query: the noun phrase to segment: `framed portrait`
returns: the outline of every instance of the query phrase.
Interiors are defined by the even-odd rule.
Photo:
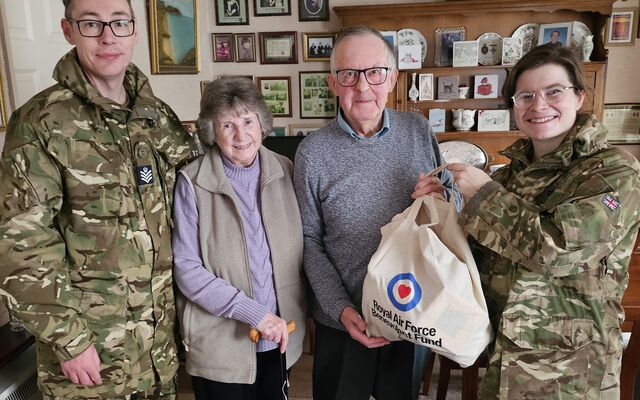
[[[286,32],[259,32],[260,52],[260,64],[293,64],[298,63],[297,52],[297,36],[295,31],[290,31]]]
[[[499,83],[497,74],[490,74],[488,75],[476,75],[475,80],[473,98],[498,98],[498,83]]]
[[[637,8],[631,8],[627,9],[613,9],[606,28],[605,43],[606,46],[633,46],[638,29],[638,24],[637,20],[638,10]]]
[[[254,0],[254,16],[258,17],[263,16],[291,15],[291,0]]]
[[[434,99],[433,80],[433,73],[420,73],[419,76],[419,101],[428,101]]]
[[[291,77],[257,77],[257,85],[260,92],[274,117],[291,117],[291,89],[290,87]]]
[[[302,33],[303,37],[303,61],[329,61],[334,42],[337,35],[336,33]]]
[[[229,33],[212,33],[213,55],[213,62],[234,62],[233,41],[233,34]]]
[[[629,103],[625,104],[607,104],[604,106],[603,121],[603,125],[608,129],[609,133],[607,138],[609,142],[630,143],[640,143],[640,103]]]
[[[234,34],[235,62],[256,62],[255,37],[254,33],[244,33],[240,34]]]
[[[479,57],[478,56],[478,41],[474,40],[472,41],[458,41],[453,43],[453,67],[458,67],[477,66]]]
[[[298,0],[299,21],[329,21],[329,0]]]
[[[271,133],[268,135],[271,136],[281,136],[279,137],[287,136],[287,127],[273,127]]]
[[[184,0],[170,7],[165,5],[165,1],[155,0],[148,0],[150,39],[151,67],[152,74],[197,74],[200,69],[200,58],[198,16],[198,0]]]
[[[478,110],[478,120],[477,131],[509,131],[510,123],[510,117],[509,110]]]
[[[214,0],[215,4],[216,25],[249,25],[248,4],[248,0]]]
[[[550,43],[561,45],[567,47],[571,46],[572,22],[560,22],[562,23],[541,24],[539,30],[538,45]]]
[[[300,118],[332,118],[336,116],[337,108],[337,99],[329,87],[327,80],[330,71],[299,71],[300,93]]]
[[[437,28],[435,31],[435,42],[436,46],[434,58],[434,65],[442,67],[452,66],[453,56],[453,43],[456,42],[465,40],[465,27],[454,27],[452,28]]]
[[[321,128],[323,125],[313,124],[289,124],[289,136],[306,136],[311,133]]]

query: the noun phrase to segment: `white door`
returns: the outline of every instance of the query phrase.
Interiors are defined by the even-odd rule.
[[[16,108],[22,105],[35,94],[53,84],[52,73],[57,61],[72,48],[66,41],[60,26],[60,21],[64,14],[64,8],[61,0],[0,0],[4,8],[3,13],[7,37],[8,57],[15,104]]]

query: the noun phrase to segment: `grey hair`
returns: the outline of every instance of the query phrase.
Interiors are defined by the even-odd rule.
[[[341,31],[334,44],[330,57],[331,74],[335,74],[336,69],[335,66],[335,56],[336,52],[335,50],[344,39],[354,36],[366,36],[370,35],[379,39],[384,43],[387,54],[387,60],[392,70],[396,64],[396,58],[394,49],[390,43],[386,41],[383,35],[377,30],[364,26],[352,26],[354,27],[349,27]]]
[[[261,125],[263,138],[271,132],[273,127],[273,117],[267,105],[255,84],[249,78],[234,76],[223,76],[205,85],[200,104],[200,111],[197,123],[200,141],[211,147],[215,142],[215,119],[227,113],[234,112],[240,115],[251,111],[256,114]]]
[[[62,0],[62,1],[64,8],[64,13],[65,19],[70,19],[73,17],[71,16],[72,10],[72,4],[73,0]],[[127,0],[131,13],[131,17],[134,18],[134,14],[133,9],[131,4],[131,0]]]

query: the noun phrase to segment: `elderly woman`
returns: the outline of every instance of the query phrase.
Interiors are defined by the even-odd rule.
[[[480,246],[479,268],[496,337],[489,366],[481,384],[481,399],[618,399],[622,351],[621,325],[624,315],[620,300],[627,285],[630,256],[640,224],[640,163],[630,154],[606,143],[606,130],[592,115],[579,113],[587,90],[580,63],[571,49],[551,44],[533,48],[516,64],[504,84],[503,97],[510,100],[518,129],[527,137],[517,141],[503,152],[512,162],[490,177],[484,172],[465,164],[450,164],[455,180],[466,201],[459,220]]]
[[[272,116],[252,81],[238,77],[225,77],[207,84],[202,97],[198,122],[201,141],[209,147],[205,155],[184,167],[177,180],[174,207],[175,228],[173,233],[174,275],[179,290],[178,309],[187,362],[187,371],[192,377],[196,399],[282,399],[286,389],[286,371],[300,356],[305,329],[306,297],[302,269],[302,229],[298,207],[292,184],[292,165],[289,160],[261,146],[263,137],[272,129]],[[252,343],[247,336],[251,326],[262,334],[257,344]],[[289,336],[286,325],[292,319],[298,328]],[[286,366],[283,360],[286,349]]]

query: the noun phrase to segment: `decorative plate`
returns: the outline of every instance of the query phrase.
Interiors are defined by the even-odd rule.
[[[473,166],[484,170],[486,168],[488,161],[487,152],[479,146],[473,143],[461,140],[451,140],[449,141],[440,142],[438,146],[445,162],[450,163],[460,162],[469,164]]]
[[[421,49],[421,53],[422,63],[425,60],[427,52],[427,42],[423,35],[419,31],[409,28],[405,28],[407,29],[402,29],[397,32],[398,46],[405,45],[415,45],[420,44],[422,48]]]
[[[540,24],[534,23],[528,23],[520,26],[515,30],[511,36],[515,38],[520,38],[522,42],[522,55],[526,54],[530,50],[537,45],[539,33]]]
[[[576,51],[581,57],[583,50],[584,38],[587,36],[592,35],[592,33],[588,27],[582,22],[578,21],[573,21],[571,40],[571,47],[576,49]]]
[[[492,32],[481,34],[477,39],[478,45],[478,62],[482,65],[493,65],[500,64],[502,57],[502,38],[499,34]]]

